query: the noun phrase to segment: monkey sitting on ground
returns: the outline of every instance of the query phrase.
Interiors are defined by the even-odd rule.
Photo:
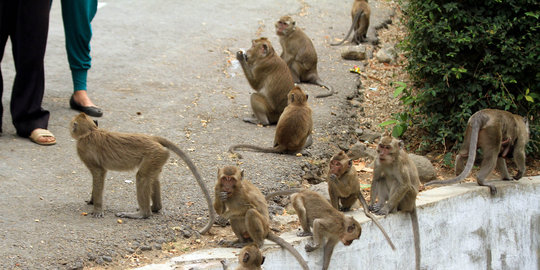
[[[262,246],[265,239],[271,240],[291,252],[301,265],[303,269],[309,269],[307,263],[298,252],[287,242],[270,231],[268,207],[264,196],[257,187],[247,180],[243,179],[244,171],[234,166],[227,166],[218,170],[218,179],[215,188],[215,195],[214,208],[217,213],[223,217],[230,220],[231,228],[238,239],[234,242],[224,244],[239,247],[244,246],[251,241],[258,247]]]
[[[239,62],[250,85],[256,92],[251,95],[250,102],[255,118],[244,118],[243,121],[255,124],[261,124],[265,126],[276,123],[287,104],[287,93],[295,86],[290,72],[285,62],[276,53],[269,40],[263,37],[252,41],[252,46],[245,54],[241,51],[236,52],[236,57]]]
[[[357,174],[352,165],[352,159],[350,159],[344,151],[340,151],[331,158],[329,166],[327,182],[331,205],[335,208],[344,211],[349,211],[358,198],[363,206],[365,215],[369,217],[377,226],[383,234],[391,248],[395,251],[395,247],[390,238],[382,226],[373,215],[369,212],[367,203],[360,189],[360,187]]]
[[[289,16],[283,16],[275,24],[276,32],[279,37],[279,40],[282,47],[282,52],[281,57],[287,64],[290,70],[294,82],[297,83],[304,82],[319,85],[329,90],[329,92],[325,94],[314,96],[317,98],[327,97],[333,95],[333,89],[322,81],[319,76],[317,70],[317,65],[318,57],[314,46],[311,40],[301,29],[296,27],[296,22]]]
[[[403,142],[390,136],[383,136],[380,140],[377,150],[378,155],[375,160],[373,177],[371,191],[371,204],[368,209],[378,215],[387,215],[392,212],[399,211],[410,212],[414,238],[416,269],[420,269],[420,243],[418,221],[416,209],[416,197],[418,193],[420,182],[415,164],[410,160],[408,155],[403,148]]]
[[[276,128],[273,148],[267,148],[246,144],[242,144],[234,145],[229,148],[229,152],[236,154],[238,158],[242,158],[241,154],[236,153],[235,150],[244,149],[249,149],[260,152],[271,153],[276,153],[295,154],[300,152],[312,144],[311,134],[313,125],[312,118],[312,111],[307,103],[308,95],[305,94],[300,87],[296,86],[288,94],[288,104],[280,117]],[[307,154],[305,151],[303,154]]]
[[[424,186],[435,185],[444,185],[456,183],[462,180],[470,174],[476,157],[477,148],[482,149],[483,159],[477,177],[477,183],[481,186],[488,186],[492,195],[497,193],[496,187],[492,184],[486,183],[486,179],[496,166],[501,173],[503,180],[511,180],[512,178],[507,171],[506,158],[512,158],[518,169],[517,173],[513,179],[518,180],[525,174],[525,148],[529,138],[529,127],[527,119],[515,114],[501,110],[491,109],[484,109],[475,113],[469,118],[465,134],[464,140],[455,161],[455,172],[458,176],[452,179],[439,181],[431,181]],[[467,160],[465,167],[464,166],[465,160]]]
[[[71,136],[77,140],[77,153],[82,161],[90,171],[93,177],[92,194],[88,204],[94,204],[93,217],[103,217],[103,194],[105,177],[108,170],[124,171],[139,168],[136,177],[136,189],[139,212],[128,212],[117,213],[117,217],[134,218],[148,218],[152,212],[158,212],[162,207],[159,175],[169,156],[169,149],[178,155],[187,165],[195,177],[208,203],[210,220],[200,233],[205,234],[211,227],[214,221],[214,212],[210,195],[197,169],[189,157],[173,143],[162,137],[141,134],[110,132],[99,128],[94,121],[83,112],[74,117],[70,124]]]
[[[348,32],[343,40],[337,43],[329,45],[335,46],[343,44],[349,37],[354,28],[354,35],[352,39],[352,43],[359,44],[364,41],[367,37],[367,33],[370,21],[370,15],[371,11],[367,0],[355,0],[352,7],[351,12],[352,22],[350,28]]]

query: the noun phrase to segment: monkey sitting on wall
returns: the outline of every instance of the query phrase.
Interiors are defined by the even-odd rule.
[[[403,148],[403,142],[390,136],[383,136],[380,140],[377,150],[378,154],[375,160],[373,177],[371,191],[371,203],[369,210],[379,215],[387,215],[392,212],[399,211],[410,212],[414,238],[416,269],[420,269],[420,243],[418,221],[416,210],[416,197],[418,193],[420,182],[415,164],[410,160],[408,155]]]
[[[477,148],[482,149],[483,159],[477,177],[477,183],[481,186],[488,186],[492,195],[497,193],[496,187],[492,184],[486,183],[485,180],[493,170],[497,167],[501,173],[503,180],[511,180],[512,178],[507,171],[506,158],[512,158],[518,169],[517,173],[513,179],[518,180],[525,174],[525,148],[529,138],[529,127],[527,119],[515,114],[501,110],[491,109],[485,109],[477,112],[469,118],[463,142],[455,161],[455,172],[458,176],[452,179],[439,181],[431,181],[424,186],[435,185],[444,185],[456,183],[462,180],[470,174],[476,157]],[[466,165],[464,165],[466,159]]]
[[[238,239],[234,242],[225,244],[237,247],[245,246],[248,242],[252,242],[258,247],[262,247],[265,238],[274,242],[286,249],[296,258],[303,269],[309,269],[307,263],[293,246],[284,240],[270,231],[268,207],[265,198],[258,188],[250,182],[243,178],[244,174],[238,167],[232,166],[227,166],[218,170],[218,179],[215,188],[215,195],[214,208],[216,212],[224,218],[229,219],[233,231]]]
[[[369,217],[377,226],[383,234],[391,248],[395,251],[395,247],[390,238],[382,226],[374,216],[369,212],[367,203],[361,191],[356,170],[354,170],[352,161],[343,150],[331,157],[328,172],[328,177],[327,182],[331,205],[336,209],[343,211],[349,211],[358,198],[363,206],[365,215]]]
[[[354,35],[352,39],[352,43],[359,44],[364,41],[367,37],[367,32],[369,27],[370,21],[370,15],[371,11],[367,0],[355,0],[352,7],[351,12],[352,22],[350,28],[348,32],[343,40],[337,43],[330,45],[335,46],[343,44],[349,37],[352,31],[354,30]]]
[[[94,204],[93,217],[103,217],[103,194],[105,177],[108,170],[124,171],[139,168],[136,177],[136,189],[139,212],[129,212],[116,213],[120,217],[140,219],[150,217],[152,212],[158,212],[162,207],[159,175],[169,156],[168,149],[174,152],[185,162],[192,172],[206,199],[209,207],[210,220],[201,233],[205,233],[211,228],[215,216],[210,195],[197,169],[189,157],[173,143],[161,137],[142,134],[111,132],[99,128],[94,121],[83,112],[71,119],[70,128],[71,136],[78,141],[76,145],[78,156],[90,171],[93,177],[92,194],[88,204]]]
[[[252,46],[245,54],[241,51],[236,52],[236,57],[239,62],[250,85],[256,92],[251,95],[250,102],[255,118],[243,118],[245,122],[256,124],[268,125],[276,123],[287,104],[287,93],[295,86],[290,72],[285,62],[276,53],[269,40],[263,37],[252,41]]]
[[[329,90],[328,93],[315,96],[316,98],[327,97],[333,95],[333,89],[322,81],[319,76],[317,70],[317,65],[318,57],[314,46],[311,40],[301,29],[296,27],[296,22],[289,16],[283,16],[275,23],[276,32],[279,37],[279,40],[282,47],[282,52],[281,57],[287,64],[292,75],[293,81],[296,83],[304,82],[319,85]]]
[[[266,148],[258,146],[246,144],[242,144],[234,145],[229,148],[229,152],[236,154],[239,158],[243,158],[240,154],[236,153],[235,150],[242,149],[249,149],[260,152],[271,153],[278,153],[293,154],[298,153],[312,144],[311,134],[313,125],[312,118],[312,111],[307,103],[308,95],[306,95],[300,87],[296,86],[288,94],[288,104],[280,117],[275,131],[274,144],[274,148]]]

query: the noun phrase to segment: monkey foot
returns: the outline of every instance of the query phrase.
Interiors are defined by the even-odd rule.
[[[310,244],[306,244],[305,247],[305,251],[307,252],[311,252],[317,249],[318,247],[311,246]]]
[[[104,216],[104,212],[100,211],[102,212],[93,212],[92,215],[94,218],[103,218]]]
[[[123,218],[140,219],[145,219],[149,217],[149,215],[144,215],[139,212],[119,212],[121,213],[116,213],[116,216],[119,217]]]

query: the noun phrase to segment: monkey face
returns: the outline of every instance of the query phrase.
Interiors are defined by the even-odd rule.
[[[351,245],[353,241],[360,238],[361,232],[361,227],[359,223],[353,218],[348,216],[345,220],[345,230],[341,238],[341,242],[346,246],[347,246]]]
[[[237,181],[235,177],[231,176],[224,176],[220,178],[220,181],[223,192],[225,192],[227,193],[227,197],[231,197],[234,190],[235,190]]]

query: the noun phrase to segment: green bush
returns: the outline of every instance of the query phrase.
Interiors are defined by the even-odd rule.
[[[415,121],[428,132],[427,143],[436,143],[450,146],[462,140],[464,128],[470,115],[483,108],[492,108],[505,110],[528,117],[531,121],[531,142],[528,147],[528,152],[540,153],[540,114],[540,67],[540,3],[536,0],[477,0],[453,1],[411,0],[404,4],[405,20],[410,34],[401,44],[409,59],[407,68],[414,85],[414,102],[408,105],[411,111],[417,112]]]

